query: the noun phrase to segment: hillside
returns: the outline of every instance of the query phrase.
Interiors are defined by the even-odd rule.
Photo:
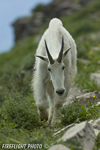
[[[61,123],[57,124],[54,128],[49,127],[45,121],[41,121],[39,118],[33,97],[33,94],[31,88],[32,71],[34,64],[35,59],[34,56],[37,46],[41,36],[48,25],[49,20],[46,20],[39,30],[37,34],[32,35],[29,37],[22,38],[22,40],[18,40],[13,47],[10,52],[6,53],[0,55],[0,144],[10,144],[39,143],[48,144],[49,146],[54,145],[59,136],[55,137],[52,137],[52,134],[57,131],[63,127],[72,123],[78,123],[85,120],[97,119],[100,115],[100,105],[92,109],[92,105],[95,104],[95,100],[100,102],[100,99],[94,98],[95,99],[93,103],[89,103],[85,107],[83,103],[81,109],[76,109],[80,106],[76,103],[72,103],[61,110],[64,118],[61,117]],[[95,81],[92,81],[90,77],[91,73],[98,72],[100,69],[100,0],[96,0],[86,5],[79,10],[69,15],[64,15],[60,16],[64,26],[71,34],[75,40],[77,45],[78,53],[78,59],[77,63],[78,67],[78,74],[75,80],[75,85],[83,92],[100,91],[100,86],[97,85]],[[100,146],[100,132],[99,134],[95,146],[94,150],[99,150]],[[76,146],[78,145],[74,146],[75,143],[69,143],[71,142],[65,144],[73,150],[80,149]],[[80,113],[81,115],[75,117],[75,111],[77,115]],[[65,121],[68,116],[69,120]],[[44,150],[45,148],[41,148]]]
[[[48,22],[51,18],[57,17],[58,18],[64,16],[68,16],[74,13],[75,12],[76,12],[83,8],[84,6],[93,1],[94,0],[66,0],[68,1],[64,0],[53,0],[52,2],[47,5],[42,5],[44,4],[37,5],[35,9],[32,10],[32,14],[29,16],[17,19],[13,24],[14,31],[15,35],[15,41],[17,41],[26,37],[30,37],[29,36],[35,35],[40,32],[41,28],[44,24],[44,22]]]

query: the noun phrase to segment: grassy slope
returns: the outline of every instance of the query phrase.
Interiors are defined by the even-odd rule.
[[[73,104],[68,106],[67,108],[69,115],[70,122],[66,122],[66,117],[68,117],[65,110],[61,110],[64,116],[65,117],[61,118],[62,122],[63,123],[59,124],[54,128],[47,127],[46,122],[41,122],[38,116],[36,106],[35,108],[32,92],[30,88],[31,78],[32,74],[28,71],[33,67],[34,61],[34,55],[37,45],[36,41],[36,37],[33,36],[22,41],[17,42],[11,51],[7,53],[0,55],[0,143],[29,143],[41,143],[51,145],[53,144],[55,140],[60,137],[53,138],[52,134],[58,130],[64,125],[69,124],[73,122],[79,122],[86,119],[93,119],[97,118],[100,114],[98,107],[92,109],[90,105],[80,107],[80,109],[77,109],[78,105]],[[100,90],[100,88],[95,83],[90,80],[90,73],[93,72],[98,71],[100,64],[96,63],[100,60],[100,51],[94,51],[93,47],[97,47],[100,48],[100,41],[98,37],[94,39],[91,38],[91,33],[95,33],[95,36],[99,32],[100,28],[100,18],[98,17],[96,21],[93,17],[91,18],[95,13],[98,14],[100,13],[100,1],[96,0],[93,4],[87,6],[78,12],[68,17],[61,18],[65,27],[72,35],[76,41],[78,49],[78,58],[82,58],[90,60],[90,64],[85,65],[78,61],[78,75],[76,79],[76,84],[82,89],[89,91]],[[73,146],[75,144],[69,144],[70,142],[66,144],[74,149],[79,149]],[[75,116],[75,111],[81,114],[78,119]],[[92,114],[92,118],[90,114],[91,111],[96,111],[96,116]],[[45,25],[41,31],[42,32],[47,25]],[[90,115],[90,118],[86,117]],[[87,111],[87,107],[89,111]],[[100,136],[98,139],[100,140]],[[71,110],[74,109],[74,111]]]

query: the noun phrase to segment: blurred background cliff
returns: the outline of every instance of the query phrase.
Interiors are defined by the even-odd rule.
[[[16,41],[36,34],[40,32],[42,26],[52,18],[54,17],[58,17],[59,18],[63,16],[67,16],[66,17],[80,10],[86,5],[90,2],[90,6],[93,0],[45,0],[39,1],[41,0],[35,1],[27,1],[27,0],[19,2],[20,1],[15,2],[11,0],[10,2],[4,2],[6,1],[0,2],[1,4],[0,9],[1,7],[1,10],[0,19],[1,17],[0,33],[1,31],[0,38],[0,52],[4,52],[9,50],[14,44],[14,41]],[[92,16],[96,18],[98,15],[99,14],[95,14]],[[11,26],[12,23],[12,28]]]
[[[25,0],[20,0],[22,1],[18,0],[17,1],[9,0],[11,1],[2,0],[4,1],[0,1],[0,53],[5,52],[11,49],[14,45],[14,28],[12,27],[12,23],[19,18],[27,16],[29,16],[33,13],[31,13],[32,9],[36,7],[36,6],[41,3],[40,2],[45,5],[51,2],[51,0],[29,0],[31,1]]]
[[[53,0],[52,2],[47,5],[40,4],[35,7],[32,11],[32,14],[30,16],[22,18],[20,18],[13,23],[14,30],[15,36],[15,41],[16,41],[23,38],[24,37],[30,36],[35,34],[39,33],[40,30],[44,23],[55,17],[59,18],[63,16],[68,16],[76,12],[77,11],[78,11],[92,0]]]

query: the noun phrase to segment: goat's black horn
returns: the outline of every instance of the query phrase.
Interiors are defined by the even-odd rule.
[[[63,55],[64,43],[64,39],[62,35],[62,42],[61,49],[58,56],[57,60],[60,64],[61,63]]]
[[[46,50],[50,63],[50,64],[54,64],[54,61],[50,53],[47,45],[46,41],[45,39],[45,44]]]

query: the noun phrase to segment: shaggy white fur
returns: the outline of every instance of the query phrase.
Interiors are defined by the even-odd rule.
[[[32,84],[34,91],[34,96],[39,113],[40,117],[42,120],[44,119],[48,120],[49,123],[54,124],[59,121],[59,109],[65,101],[72,83],[73,77],[76,75],[77,71],[77,53],[76,46],[75,42],[69,32],[63,27],[62,23],[59,19],[55,18],[50,21],[48,29],[45,31],[39,43],[38,47],[36,51],[36,59],[35,66],[36,70],[34,73],[33,77]],[[60,51],[61,53],[62,39],[64,42],[64,44],[62,57],[61,62],[57,61]],[[54,62],[55,63],[51,63],[47,52],[46,43],[51,56]],[[49,103],[49,112],[47,111],[48,107],[48,101]]]

